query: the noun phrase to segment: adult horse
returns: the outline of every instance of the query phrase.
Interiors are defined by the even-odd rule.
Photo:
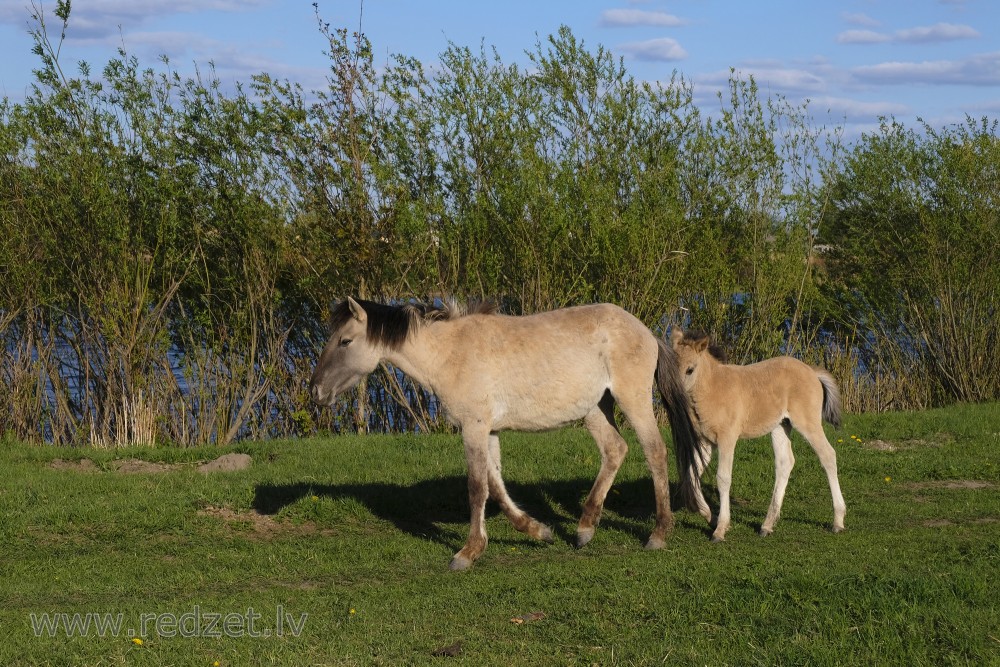
[[[452,303],[441,308],[413,305],[393,306],[349,299],[334,306],[330,336],[311,378],[310,391],[316,404],[331,405],[339,394],[355,386],[385,359],[438,397],[451,422],[460,427],[467,463],[471,520],[468,540],[451,561],[451,569],[467,569],[486,548],[485,503],[492,496],[515,527],[536,539],[552,541],[552,530],[515,506],[502,481],[498,432],[505,430],[535,431],[555,428],[582,418],[601,451],[601,468],[584,505],[577,532],[577,545],[584,546],[593,536],[606,497],[628,448],[615,422],[614,407],[616,403],[632,425],[643,448],[654,486],[657,522],[645,547],[660,549],[673,525],[669,494],[666,449],[652,408],[651,387],[655,379],[670,418],[679,465],[690,470],[697,442],[673,350],[628,312],[611,304],[580,306],[520,317],[495,314],[492,306],[463,311]],[[681,474],[681,488],[693,498],[689,474]]]

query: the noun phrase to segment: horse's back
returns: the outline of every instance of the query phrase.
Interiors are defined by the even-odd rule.
[[[449,324],[447,365],[453,370],[446,393],[455,397],[450,403],[458,404],[480,400],[488,403],[497,429],[547,429],[581,418],[591,411],[606,391],[623,381],[643,382],[648,390],[655,370],[657,349],[655,337],[637,318],[614,304],[594,304],[543,312],[526,316],[471,315]],[[635,380],[621,380],[622,375],[634,375]]]
[[[716,383],[716,393],[711,399],[713,405],[726,405],[726,409],[720,412],[720,419],[724,420],[723,412],[736,420],[741,432],[739,437],[756,437],[768,433],[787,417],[794,423],[821,409],[823,402],[823,390],[815,371],[812,367],[793,357],[782,356],[743,366],[735,365],[723,366],[727,370]]]
[[[816,371],[813,367],[798,359],[787,355],[766,360],[751,366],[758,366],[766,376],[765,383],[772,388],[772,392],[782,397],[787,406],[787,410],[797,414],[789,416],[802,418],[801,412],[805,411],[810,414],[822,408],[823,400],[823,389]]]

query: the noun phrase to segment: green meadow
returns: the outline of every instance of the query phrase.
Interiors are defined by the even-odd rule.
[[[579,551],[572,546],[578,511],[599,466],[599,454],[585,431],[576,427],[543,434],[507,434],[503,439],[505,477],[514,499],[556,531],[554,545],[536,543],[514,531],[494,506],[488,518],[490,546],[470,572],[449,572],[448,561],[465,539],[468,518],[463,454],[457,435],[380,435],[246,442],[228,448],[72,449],[4,442],[0,448],[0,665],[793,665],[979,665],[1000,663],[1000,405],[995,403],[907,413],[848,416],[842,429],[828,432],[838,451],[841,483],[848,506],[847,531],[834,536],[829,491],[817,459],[798,435],[794,441],[797,462],[774,536],[758,537],[774,480],[769,441],[746,441],[737,447],[733,489],[733,526],[723,544],[710,544],[708,528],[698,515],[676,507],[676,526],[664,551],[646,552],[641,547],[652,526],[653,492],[639,446],[633,446],[608,500],[595,540]],[[230,452],[250,455],[248,469],[203,473],[197,466]],[[716,500],[713,467],[703,480],[711,503]]]

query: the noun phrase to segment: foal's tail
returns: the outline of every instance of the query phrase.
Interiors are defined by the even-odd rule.
[[[698,445],[699,439],[693,423],[690,403],[681,381],[678,359],[675,350],[658,337],[658,357],[656,371],[656,379],[659,391],[669,417],[678,467],[679,488],[683,499],[689,508],[697,508],[697,494],[694,485],[699,483],[698,461],[703,455]]]
[[[816,368],[815,372],[823,388],[824,393],[823,397],[822,416],[825,420],[836,428],[839,428],[841,424],[841,397],[838,386],[830,373],[822,369]]]

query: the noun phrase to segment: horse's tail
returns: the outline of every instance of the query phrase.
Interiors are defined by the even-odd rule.
[[[687,395],[682,384],[676,352],[666,343],[658,338],[658,357],[656,371],[656,379],[659,391],[669,417],[678,467],[678,476],[680,493],[689,509],[697,509],[697,495],[694,485],[699,483],[698,460],[704,455],[698,446],[699,438],[691,418],[692,413]]]
[[[815,372],[823,388],[824,393],[823,397],[822,416],[825,420],[836,428],[839,428],[841,424],[841,397],[839,389],[832,375],[827,371],[816,367]]]

